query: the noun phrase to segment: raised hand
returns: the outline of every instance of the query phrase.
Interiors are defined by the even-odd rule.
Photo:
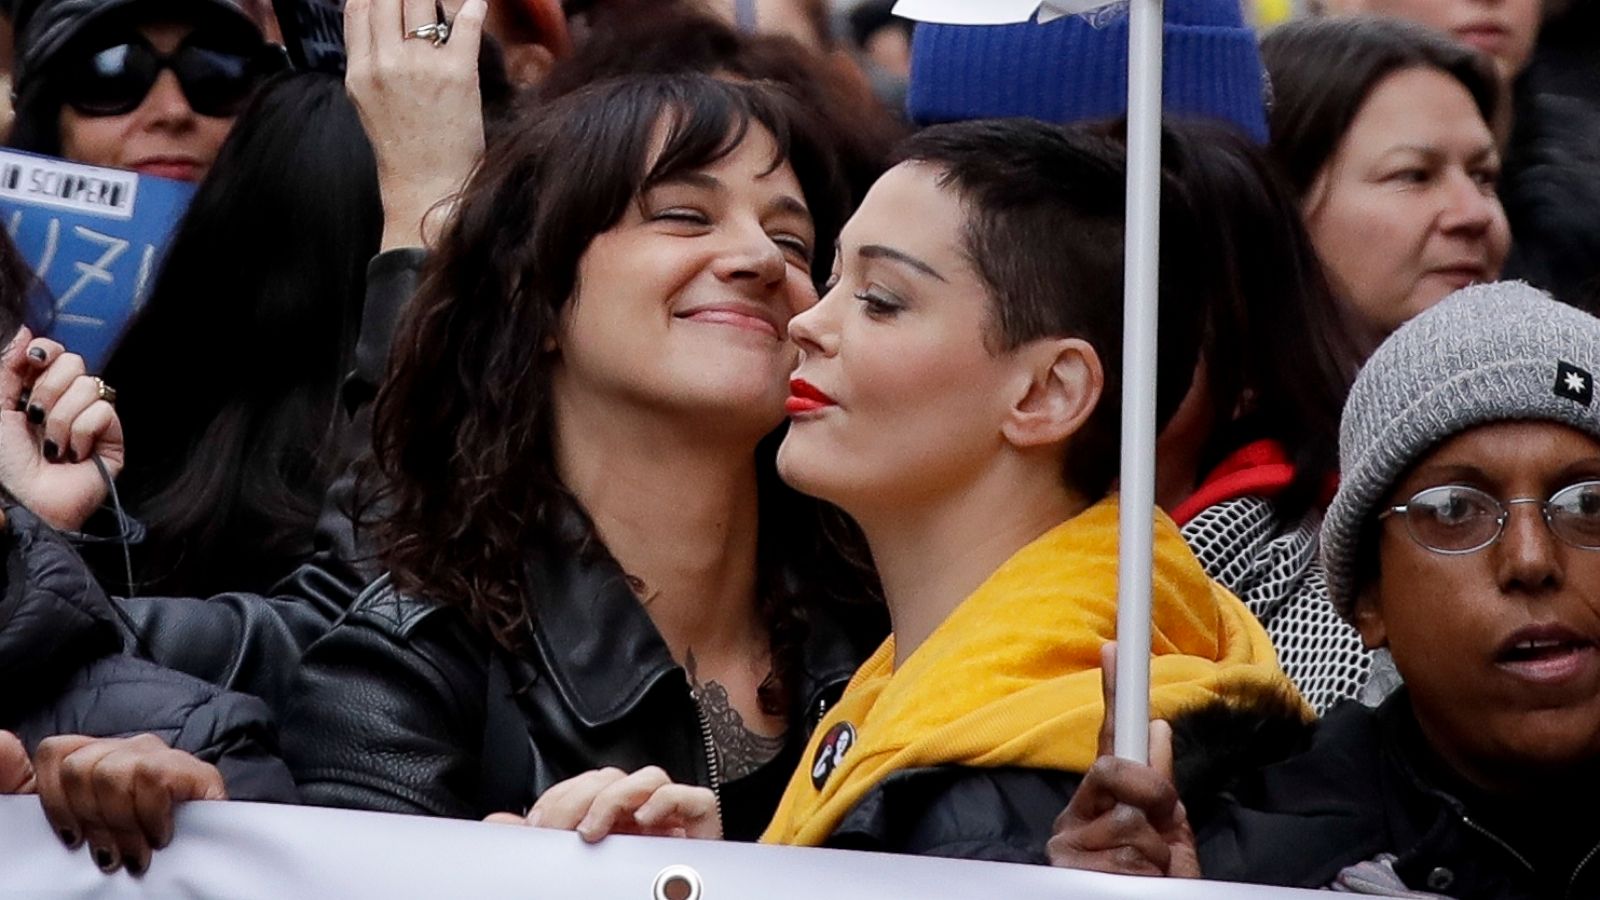
[[[716,839],[723,837],[716,795],[707,788],[673,783],[660,767],[647,767],[631,774],[615,768],[593,770],[554,785],[541,796],[525,818],[508,813],[493,814],[484,821],[577,831],[586,842],[595,843],[610,834],[624,834]]]
[[[383,250],[430,245],[441,223],[449,218],[449,205],[483,154],[484,138],[478,68],[479,50],[487,7],[486,0],[466,0],[450,24],[448,40],[436,46],[431,39],[406,36],[410,31],[436,23],[435,0],[346,0],[345,29],[348,56],[346,86],[374,149],[384,210]]]
[[[24,327],[0,355],[0,483],[44,521],[61,530],[76,530],[103,502],[109,489],[93,458],[98,457],[113,478],[122,470],[125,460],[122,426],[102,381],[88,374],[83,359],[52,340],[34,337]]]
[[[36,752],[37,788],[47,818],[69,848],[88,843],[96,865],[108,873],[124,866],[136,876],[148,870],[153,850],[165,847],[172,840],[175,805],[192,800],[222,800],[228,798],[219,770],[183,751],[172,749],[155,736],[146,734],[131,738],[50,737],[43,741]]]
[[[1201,874],[1193,832],[1172,778],[1173,755],[1171,726],[1162,720],[1150,723],[1149,766],[1114,757],[1115,643],[1110,641],[1102,649],[1102,681],[1105,712],[1099,737],[1098,757],[1067,807],[1057,819],[1047,849],[1051,863],[1056,866],[1124,874],[1199,878]]]

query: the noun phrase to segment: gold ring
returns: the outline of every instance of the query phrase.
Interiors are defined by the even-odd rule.
[[[96,385],[98,399],[114,405],[117,397],[117,391],[109,385],[102,379],[98,377],[94,377],[94,381]]]

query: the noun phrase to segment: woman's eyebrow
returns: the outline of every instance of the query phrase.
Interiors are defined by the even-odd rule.
[[[873,244],[860,247],[857,251],[858,256],[868,259],[884,259],[900,263],[939,281],[948,283],[946,278],[931,266],[925,262],[909,254],[891,247]]]

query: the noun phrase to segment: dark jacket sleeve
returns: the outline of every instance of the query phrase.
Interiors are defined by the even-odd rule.
[[[50,701],[12,725],[31,753],[44,738],[65,733],[110,738],[152,734],[170,746],[218,766],[231,799],[294,803],[299,799],[290,773],[278,755],[277,737],[270,712],[259,699],[230,692],[135,657],[119,654],[100,658],[67,681]]]
[[[426,259],[426,252],[419,248],[406,248],[380,253],[369,262],[360,334],[355,349],[352,368],[345,380],[340,396],[346,415],[353,418],[373,400],[386,372],[395,332],[405,306],[416,291],[420,281],[420,271]]]
[[[487,647],[477,647],[464,620],[450,609],[413,618],[407,613],[389,618],[363,601],[307,654],[296,681],[284,729],[285,754],[305,801],[316,805],[462,818],[480,818],[480,748],[483,740]]]
[[[290,686],[302,654],[316,639],[325,634],[359,591],[360,584],[315,570],[304,577],[323,582],[311,595],[267,596],[235,592],[204,598],[135,597],[119,600],[135,630],[134,649],[151,660],[221,687],[259,697],[280,713],[287,702]]]
[[[1040,864],[1047,863],[1046,848],[1056,818],[1066,806],[1081,780],[1081,775],[1045,769],[1019,768],[979,769],[954,765],[902,771],[890,776],[852,808],[826,843],[828,847],[964,859]]]

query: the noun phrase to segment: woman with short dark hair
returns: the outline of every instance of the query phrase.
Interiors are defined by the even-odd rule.
[[[763,840],[780,844],[1042,863],[1051,823],[1095,757],[1101,708],[1101,650],[1116,622],[1119,518],[1153,515],[1151,716],[1177,722],[1201,707],[1270,704],[1305,713],[1261,626],[1240,601],[1207,577],[1171,521],[1157,510],[1122,510],[1115,489],[1119,437],[1125,220],[1123,147],[1107,135],[1013,118],[929,127],[903,145],[903,162],[880,179],[842,233],[831,291],[790,325],[801,352],[788,406],[793,421],[777,458],[787,483],[840,506],[861,525],[882,579],[894,633],[862,666],[813,737]],[[714,798],[657,770],[586,773],[546,793],[527,820],[543,827],[575,827],[590,841],[610,831],[715,835]],[[1198,328],[1211,284],[1206,226],[1175,178],[1163,183],[1160,347],[1156,356],[1158,420],[1171,416],[1195,367]],[[1153,725],[1152,742],[1170,752],[1174,729]]]

